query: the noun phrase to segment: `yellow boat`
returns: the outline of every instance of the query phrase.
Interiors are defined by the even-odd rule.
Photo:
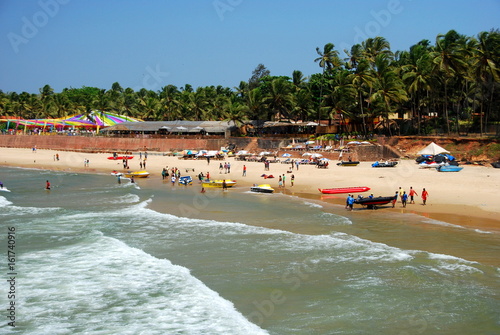
[[[125,177],[130,178],[132,177],[137,178],[147,178],[150,174],[149,172],[145,171],[135,171],[133,172],[129,172],[125,173]]]
[[[214,188],[222,188],[223,186],[223,182],[225,181],[226,185],[227,188],[234,186],[236,183],[236,181],[234,180],[206,180],[202,182],[202,187],[207,188],[207,187]]]

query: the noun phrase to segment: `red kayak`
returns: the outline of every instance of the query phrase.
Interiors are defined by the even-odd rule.
[[[115,157],[111,156],[112,157],[108,157],[107,159],[112,160],[124,160],[124,159],[128,160],[133,159],[134,156],[119,156]]]
[[[369,190],[370,190],[370,188],[365,186],[361,187],[348,187],[336,188],[322,189],[318,189],[321,193],[326,194],[333,194],[348,193],[352,193],[365,192]]]

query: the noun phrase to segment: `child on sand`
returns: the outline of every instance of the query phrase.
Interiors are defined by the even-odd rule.
[[[428,193],[424,187],[423,190],[421,194],[422,199],[423,201],[423,205],[426,205],[426,201],[428,196]]]

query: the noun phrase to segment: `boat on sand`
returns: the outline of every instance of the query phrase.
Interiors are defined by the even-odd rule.
[[[318,188],[319,191],[324,194],[333,194],[350,193],[354,193],[365,192],[369,190],[370,190],[370,188],[365,186],[359,186],[357,187],[344,187],[334,188],[322,189]]]
[[[361,162],[357,161],[342,161],[337,163],[338,166],[356,166]]]
[[[223,186],[224,181],[225,181],[226,187],[233,187],[236,183],[236,181],[235,180],[206,180],[202,182],[202,187],[207,188],[207,187],[214,188],[222,188]]]
[[[361,198],[355,199],[354,204],[359,204],[363,206],[367,206],[367,208],[372,209],[376,208],[376,206],[384,205],[396,200],[396,196],[392,195],[394,196],[390,196],[382,197],[383,196],[375,197],[371,197]]]

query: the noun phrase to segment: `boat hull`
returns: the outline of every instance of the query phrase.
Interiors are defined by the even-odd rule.
[[[387,204],[392,202],[397,198],[394,196],[389,196],[385,197],[380,197],[368,198],[356,199],[353,203],[373,208],[374,206],[378,206]]]
[[[137,171],[133,172],[125,173],[125,177],[129,178],[133,177],[136,178],[147,178],[150,174],[149,172],[145,171]]]
[[[436,169],[440,172],[458,172],[462,170],[463,168],[464,167],[454,166],[441,166]]]
[[[372,167],[380,168],[385,167],[394,167],[399,163],[397,162],[384,162],[382,163],[376,162],[372,164]]]
[[[107,159],[112,160],[124,160],[124,159],[128,160],[133,159],[134,156],[119,156],[115,157],[111,156],[112,157],[108,157]]]
[[[354,187],[336,188],[322,189],[318,189],[321,193],[326,194],[333,194],[352,193],[356,193],[369,191],[371,189],[368,187],[364,186],[362,187]]]
[[[263,185],[254,186],[249,189],[253,192],[262,193],[273,193],[274,191],[274,189],[268,184],[261,184]]]
[[[202,187],[207,188],[222,188],[223,186],[223,180],[213,180],[209,181],[203,181],[202,183]],[[236,183],[236,181],[232,180],[226,180],[226,187],[233,187]]]
[[[342,161],[337,163],[338,166],[356,166],[361,162],[357,161]]]

